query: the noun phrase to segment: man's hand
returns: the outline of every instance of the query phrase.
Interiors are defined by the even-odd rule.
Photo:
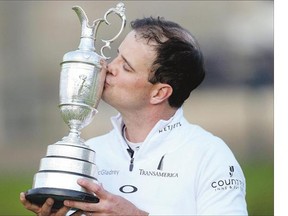
[[[140,216],[148,216],[148,213],[143,211],[139,209],[133,204],[127,200],[120,196],[115,195],[105,191],[102,185],[96,184],[84,179],[78,179],[78,184],[86,189],[86,190],[96,194],[99,199],[99,203],[89,203],[85,202],[73,201],[68,200],[64,201],[64,205],[68,207],[80,209],[85,213],[85,215],[91,216],[102,215],[111,215]]]
[[[21,202],[27,210],[29,210],[33,212],[38,216],[65,216],[67,212],[68,212],[70,208],[65,206],[60,209],[56,212],[52,211],[52,207],[54,203],[54,201],[52,198],[48,198],[44,204],[41,207],[37,205],[30,203],[25,197],[25,193],[21,192],[23,193],[20,193],[20,200]]]

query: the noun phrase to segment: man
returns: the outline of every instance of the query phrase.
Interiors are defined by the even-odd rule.
[[[94,184],[80,179],[77,183],[95,194],[100,199],[99,203],[87,203],[71,201],[64,201],[65,206],[54,215],[65,215],[70,208],[80,209],[75,215],[85,214],[90,216],[99,215],[247,215],[245,196],[245,178],[239,165],[227,145],[219,138],[201,128],[186,121],[181,107],[192,91],[203,81],[205,73],[202,55],[199,47],[193,36],[186,30],[176,23],[150,17],[133,21],[131,24],[132,30],[126,37],[118,49],[118,55],[107,67],[103,66],[107,73],[102,99],[118,110],[120,114],[112,118],[114,129],[108,134],[91,139],[87,142],[97,153],[95,160],[99,170],[98,175],[99,184]],[[21,193],[20,200],[26,208],[42,216],[50,215],[53,201],[50,197],[42,207],[36,206],[25,200],[25,194]]]

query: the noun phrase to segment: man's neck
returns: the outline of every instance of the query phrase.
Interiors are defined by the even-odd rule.
[[[158,122],[160,120],[167,120],[171,118],[175,113],[178,110],[175,108],[168,108],[162,109],[156,108],[158,109],[149,109],[149,112],[144,110],[140,111],[130,112],[121,112],[125,126],[126,126],[125,134],[127,139],[131,142],[137,143],[142,142],[143,142],[153,128]]]

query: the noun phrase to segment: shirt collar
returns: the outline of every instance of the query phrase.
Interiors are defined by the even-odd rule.
[[[160,119],[152,129],[148,135],[145,140],[149,139],[153,134],[158,133],[162,133],[167,132],[180,125],[181,125],[180,122],[183,116],[183,109],[181,106],[176,112],[170,119],[166,120]],[[115,116],[111,117],[111,121],[113,126],[116,130],[119,136],[120,135],[122,138],[122,131],[124,124],[122,117],[120,113],[119,113]],[[171,125],[169,124],[173,123],[173,125]],[[177,124],[178,122],[178,126]]]
[[[177,134],[182,134],[177,132],[178,129],[183,126],[186,122],[185,118],[183,116],[183,110],[181,106],[176,112],[169,120],[159,120],[147,136],[137,154],[138,158],[144,156],[153,152],[162,155],[167,151],[176,148],[180,143],[174,141],[180,138],[177,138]],[[124,139],[122,134],[122,130],[124,123],[121,114],[117,114],[116,116],[111,117],[111,121],[115,130],[118,139],[122,144],[122,148],[126,150],[127,149],[127,145]],[[165,148],[162,148],[162,144],[166,146]]]

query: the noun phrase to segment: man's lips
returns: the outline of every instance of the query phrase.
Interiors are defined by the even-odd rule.
[[[110,86],[110,84],[108,80],[107,82],[107,78],[104,83],[105,86]]]
[[[108,75],[107,77],[106,75],[105,83],[104,81],[105,86],[111,86],[111,82]]]

